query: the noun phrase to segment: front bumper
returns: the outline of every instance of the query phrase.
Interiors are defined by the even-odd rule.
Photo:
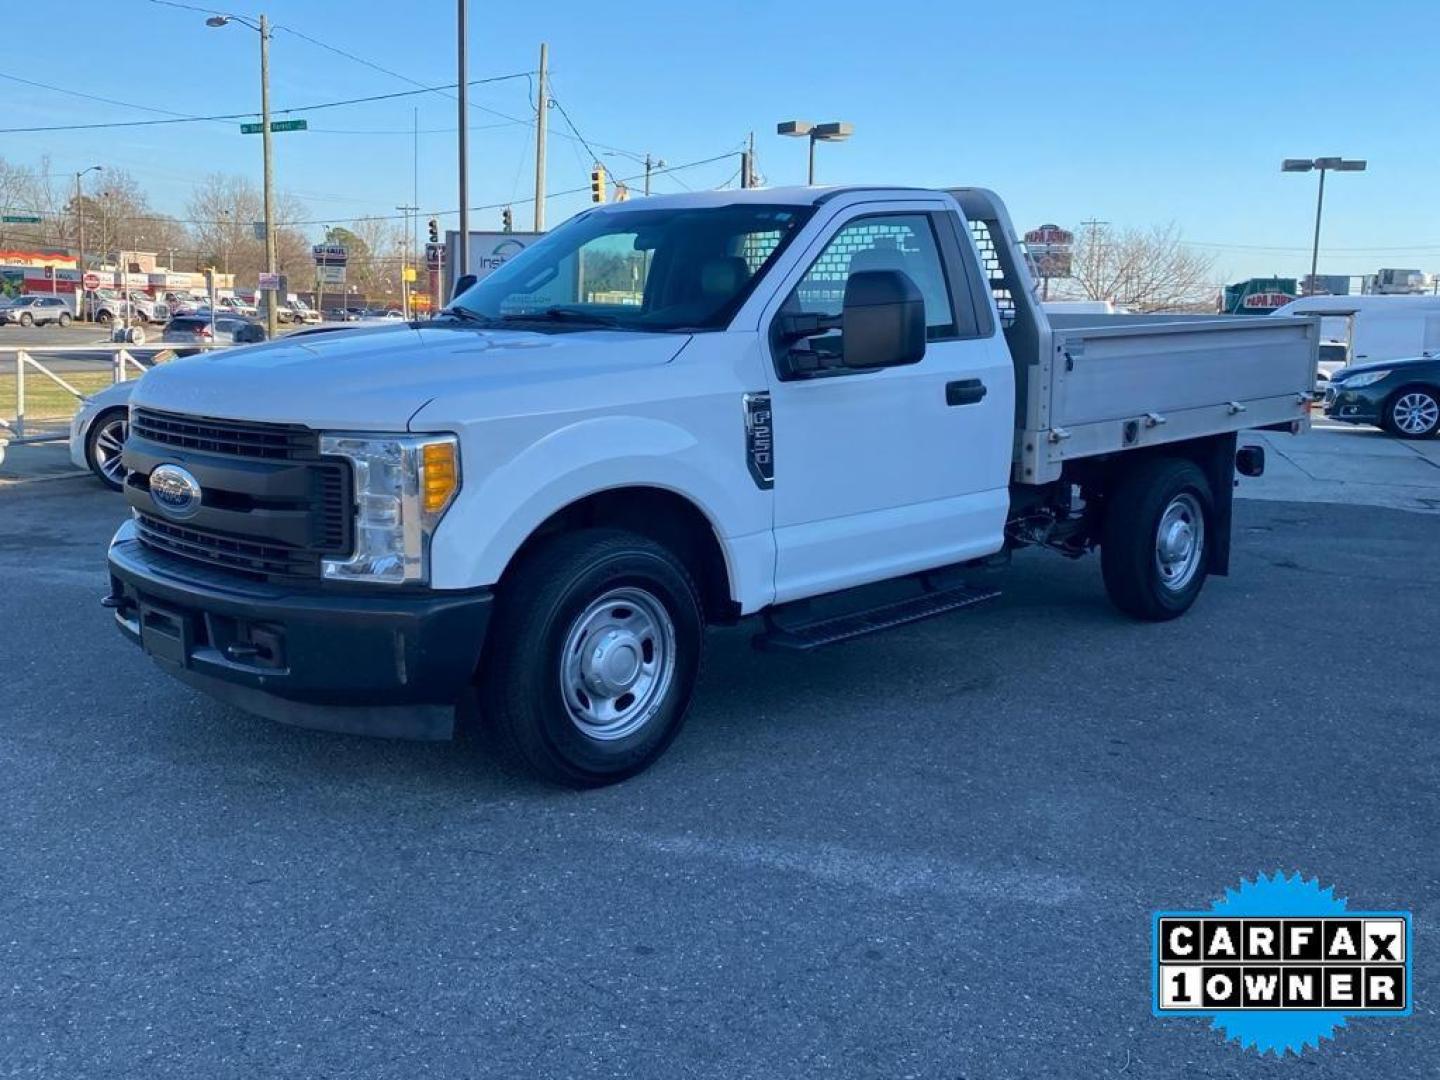
[[[117,627],[174,677],[242,709],[281,722],[326,730],[401,738],[444,739],[453,734],[454,706],[472,680],[489,621],[494,596],[489,589],[455,592],[367,591],[293,587],[242,578],[151,551],[137,540],[132,522],[124,523],[112,542],[108,559],[112,590],[104,603],[113,609]]]
[[[1324,402],[1324,412],[1326,417],[1337,421],[1378,425],[1381,421],[1385,400],[1392,391],[1386,379],[1378,383],[1359,389],[1345,389],[1343,385],[1335,386],[1327,390]]]

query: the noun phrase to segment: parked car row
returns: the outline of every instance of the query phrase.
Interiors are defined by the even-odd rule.
[[[349,322],[383,320],[403,321],[404,315],[400,310],[392,308],[376,307],[357,307],[333,307],[325,310],[324,316],[327,321]]]

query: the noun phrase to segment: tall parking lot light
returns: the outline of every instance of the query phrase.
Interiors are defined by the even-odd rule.
[[[277,272],[277,262],[273,207],[273,173],[271,143],[272,138],[269,99],[268,54],[271,32],[267,16],[263,14],[258,17],[258,23],[236,14],[213,15],[206,19],[206,26],[223,27],[234,21],[257,32],[260,40],[261,114],[261,127],[263,154],[263,189],[266,266],[267,273],[274,276]],[[266,309],[267,337],[274,338],[277,328],[277,306],[275,293],[272,289]]]
[[[1316,290],[1318,263],[1318,253],[1326,171],[1364,171],[1368,163],[1362,159],[1344,159],[1340,157],[1324,157],[1311,159],[1285,159],[1282,163],[1282,172],[1299,172],[1318,171],[1319,177],[1311,266],[1307,294],[1313,294]]]
[[[777,134],[789,137],[809,137],[808,185],[815,185],[815,144],[819,141],[835,142],[847,140],[853,133],[853,124],[846,122],[834,122],[815,124],[802,120],[793,120],[777,124]]]

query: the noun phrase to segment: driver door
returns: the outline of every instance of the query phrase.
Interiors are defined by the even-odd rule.
[[[909,276],[924,297],[927,327],[925,356],[915,364],[859,372],[823,366],[807,377],[781,378],[776,368],[771,387],[774,439],[774,522],[777,602],[833,591],[992,553],[1001,547],[1007,507],[1013,419],[1013,370],[991,311],[977,311],[966,275],[979,273],[968,238],[960,235],[955,211],[941,203],[868,203],[843,213],[815,243],[782,289],[783,300],[769,317],[803,312],[839,316],[849,274],[866,270],[898,270]],[[838,329],[799,346],[826,352],[843,347]],[[771,352],[789,347],[771,333]]]

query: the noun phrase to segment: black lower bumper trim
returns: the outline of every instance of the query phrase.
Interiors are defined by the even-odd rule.
[[[106,599],[122,632],[178,679],[251,712],[301,726],[401,737],[444,738],[451,733],[450,713],[472,680],[490,618],[493,595],[489,589],[455,592],[352,592],[342,589],[291,588],[204,571],[150,551],[123,529],[109,549],[111,595]]]

